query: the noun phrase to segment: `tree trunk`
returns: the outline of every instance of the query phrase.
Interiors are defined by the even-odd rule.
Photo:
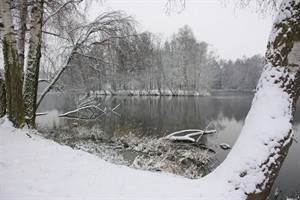
[[[0,74],[0,118],[4,116],[6,113],[6,98],[5,85],[4,80],[1,73]]]
[[[20,21],[20,29],[18,37],[18,54],[21,67],[22,66],[24,66],[25,54],[25,40],[26,36],[27,26],[26,27],[28,13],[27,8],[27,4],[28,4],[27,0],[22,0],[21,3],[21,11],[20,16],[21,14]]]
[[[16,44],[16,40],[15,40],[13,27],[12,18],[10,10],[11,9],[10,0],[4,0],[0,2],[1,6],[1,17],[3,21],[3,27],[1,27],[1,31],[3,38],[2,45],[3,43],[3,54],[5,74],[6,97],[7,113],[9,118],[13,123],[15,127],[21,127],[24,123],[23,101],[22,92],[22,86],[23,66],[20,65],[17,52]]]
[[[296,107],[296,103],[300,93],[300,0],[287,0],[283,1],[279,10],[279,13],[274,23],[272,32],[269,40],[266,55],[267,65],[263,71],[273,71],[273,73],[263,73],[267,76],[262,75],[260,83],[258,86],[258,91],[267,89],[269,83],[274,83],[275,87],[281,89],[283,93],[289,97],[288,108],[284,110],[291,113],[281,113],[284,114],[289,114],[289,119],[290,127],[286,130],[281,139],[277,139],[277,145],[273,147],[275,154],[270,153],[268,158],[263,164],[262,162],[260,168],[268,167],[264,172],[266,179],[255,187],[261,190],[261,192],[253,192],[249,194],[248,199],[266,199],[278,174],[281,167],[288,152],[289,148],[292,143],[292,126],[293,118]],[[282,109],[278,107],[272,109]],[[272,159],[276,162],[271,162]]]
[[[36,109],[38,81],[40,64],[41,52],[41,40],[42,32],[43,10],[43,0],[36,0],[33,4],[31,11],[30,35],[30,43],[28,57],[28,61],[25,79],[24,94],[25,121],[28,126],[32,128],[35,128]]]
[[[284,0],[281,5],[270,36],[267,49],[266,56],[267,63],[262,73],[252,104],[251,108],[245,120],[245,124],[238,139],[227,157],[219,167],[205,178],[212,181],[226,189],[226,192],[222,189],[217,188],[215,193],[222,196],[227,199],[241,198],[241,196],[248,199],[266,199],[278,174],[292,141],[292,126],[293,118],[300,89],[300,0]]]

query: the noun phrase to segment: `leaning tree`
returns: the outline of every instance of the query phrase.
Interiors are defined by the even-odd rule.
[[[292,129],[293,119],[296,107],[296,103],[300,93],[300,0],[282,0],[281,2],[270,0],[256,0],[255,2],[265,10],[276,7],[277,15],[274,21],[267,47],[266,56],[266,64],[261,75],[253,101],[249,112],[245,120],[245,124],[237,141],[228,156],[215,171],[203,178],[199,183],[199,189],[204,188],[207,181],[215,182],[216,187],[213,194],[209,194],[203,191],[203,197],[221,197],[230,199],[243,197],[246,199],[266,199],[277,176],[293,140],[293,133]],[[241,6],[247,6],[252,0],[236,0]],[[175,0],[169,0],[169,8],[173,8]],[[177,2],[184,6],[185,0],[179,0]],[[281,4],[277,9],[277,3]]]
[[[3,86],[3,78],[0,76],[1,90],[1,96],[0,103],[1,117],[6,113],[8,117],[13,123],[15,127],[20,127],[25,124],[32,128],[36,127],[35,126],[36,111],[42,99],[53,87],[60,77],[64,70],[72,66],[72,62],[78,55],[92,59],[88,54],[91,48],[108,45],[118,38],[122,38],[134,32],[133,21],[130,17],[125,16],[122,12],[116,11],[103,13],[98,16],[94,21],[90,22],[86,19],[84,6],[89,5],[89,0],[0,0],[0,29],[3,52],[5,89]],[[52,76],[47,81],[49,84],[38,98],[37,91],[41,64],[48,67],[49,62],[56,70],[51,72]],[[106,63],[103,59],[97,61]]]

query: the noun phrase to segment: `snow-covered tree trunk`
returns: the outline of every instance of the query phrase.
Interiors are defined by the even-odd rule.
[[[281,5],[272,30],[269,40],[266,55],[267,64],[264,69],[257,87],[257,91],[254,97],[251,108],[245,120],[245,124],[239,137],[231,152],[222,164],[213,172],[205,178],[210,179],[216,182],[216,186],[222,185],[223,194],[224,198],[231,198],[243,196],[248,199],[266,199],[292,142],[292,125],[296,102],[298,98],[300,90],[300,0],[284,0]]]
[[[266,103],[268,101],[272,102],[269,110],[265,110],[267,130],[260,132],[266,136],[261,136],[263,144],[268,151],[268,158],[259,166],[261,170],[260,173],[264,175],[266,179],[257,184],[256,189],[260,192],[254,191],[248,195],[249,199],[259,199],[266,198],[269,193],[282,165],[292,141],[292,128],[293,118],[296,107],[296,103],[300,93],[300,0],[284,0],[281,5],[270,36],[266,54],[267,64],[265,67],[258,86],[258,91],[253,102],[253,110],[257,109],[258,102]],[[264,94],[268,95],[266,97],[262,96]],[[251,118],[250,112],[248,117]],[[268,136],[268,132],[272,133]],[[263,98],[260,100],[257,98]]]
[[[37,95],[38,81],[40,64],[41,52],[41,38],[42,34],[43,12],[43,4],[44,4],[43,0],[34,1],[31,9],[30,32],[29,49],[28,56],[28,60],[24,83],[25,84],[24,89],[24,101],[25,121],[27,125],[33,128],[35,127],[35,119],[36,107]]]
[[[7,113],[9,118],[14,124],[17,128],[24,124],[23,99],[22,95],[23,71],[23,66],[20,64],[18,56],[17,47],[13,25],[11,13],[11,0],[0,0],[0,6],[2,23],[1,29],[3,50],[3,54],[5,73],[6,98]]]
[[[78,48],[78,44],[76,44],[72,49],[70,55],[67,56],[66,61],[60,69],[52,79],[50,83],[48,85],[42,92],[40,95],[40,96],[36,102],[36,107],[37,109],[43,99],[49,91],[53,88],[55,84],[59,79],[62,74],[70,65],[70,63],[74,56],[76,51]]]

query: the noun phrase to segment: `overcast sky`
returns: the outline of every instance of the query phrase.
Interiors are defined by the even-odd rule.
[[[169,37],[180,28],[186,24],[190,26],[194,32],[194,34],[199,41],[205,41],[212,45],[211,48],[215,49],[220,58],[231,59],[241,58],[244,54],[248,57],[258,54],[264,54],[266,47],[269,34],[271,30],[273,17],[269,16],[263,16],[255,12],[255,6],[245,9],[239,9],[234,7],[233,3],[229,3],[225,6],[216,0],[188,0],[184,11],[179,14],[173,12],[169,16],[165,11],[166,0],[108,0],[102,5],[100,9],[95,7],[93,13],[100,12],[107,9],[119,10],[123,10],[129,15],[133,16],[140,24],[139,30],[144,31],[150,31],[154,33],[162,33],[165,38]]]

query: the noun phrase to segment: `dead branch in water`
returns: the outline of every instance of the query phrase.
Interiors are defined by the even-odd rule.
[[[88,116],[88,117],[83,118],[84,119],[98,119],[104,115],[108,114],[110,112],[116,115],[120,116],[120,114],[115,111],[120,105],[121,104],[119,104],[112,109],[107,109],[106,107],[103,109],[99,108],[100,104],[96,105],[89,105],[77,108],[77,109],[69,111],[65,113],[59,115],[58,117],[64,117],[77,118],[82,119],[82,118],[81,117],[73,116],[71,115],[74,114],[75,114],[86,111],[89,111],[90,113]]]
[[[188,130],[183,130],[171,133],[163,138],[174,141],[183,141],[198,142],[203,135],[205,134],[209,134],[216,133],[216,130],[209,130],[191,129],[186,129]],[[198,136],[198,138],[196,139],[192,137]]]

